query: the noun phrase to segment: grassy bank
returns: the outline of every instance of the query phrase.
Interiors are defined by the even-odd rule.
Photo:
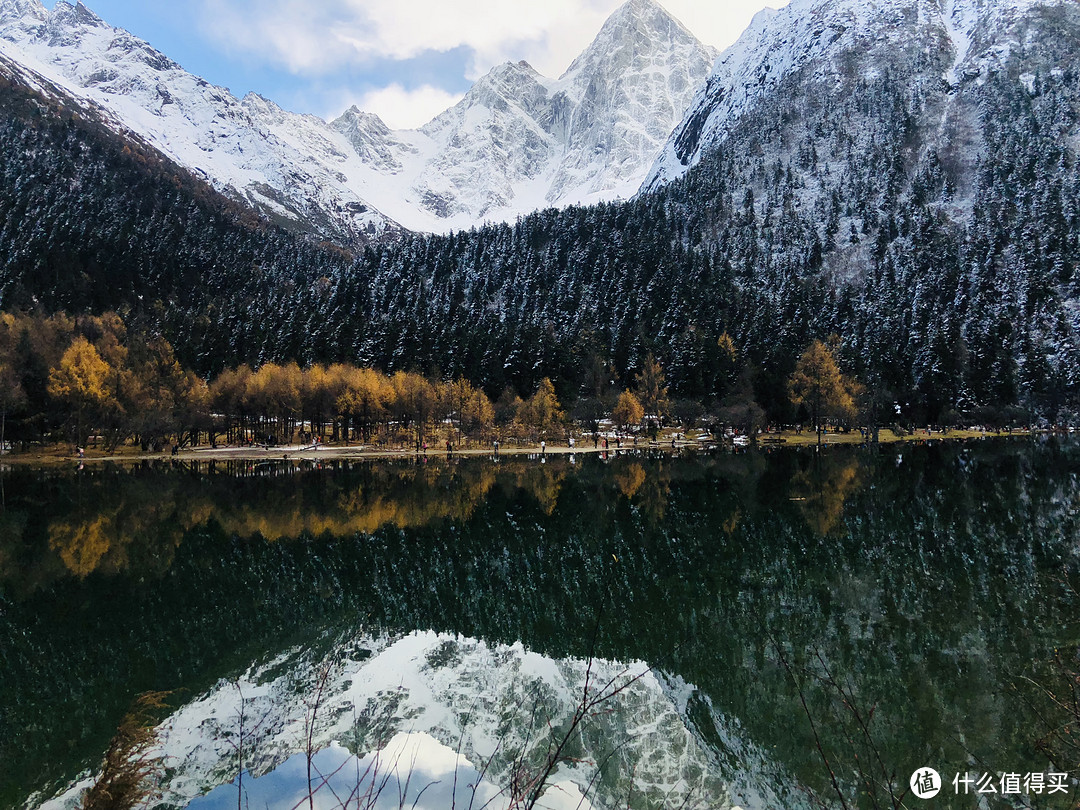
[[[184,461],[235,460],[330,460],[416,457],[415,450],[398,447],[323,444],[316,450],[309,446],[239,447],[219,446],[215,449],[208,446],[183,450],[174,456],[169,452],[151,453],[134,446],[125,446],[110,452],[94,447],[87,448],[81,460],[70,445],[36,447],[26,451],[5,453],[0,459],[5,464],[49,465],[78,463],[121,462],[173,459]],[[499,455],[558,455],[615,452],[625,450],[676,450],[680,451],[732,445],[731,439],[717,439],[702,431],[678,432],[671,430],[662,433],[656,441],[624,439],[620,448],[612,438],[605,450],[602,441],[594,448],[591,437],[576,438],[574,447],[549,442],[543,452],[539,444],[499,445]],[[973,440],[996,437],[1028,438],[1032,433],[1020,430],[1006,431],[954,430],[928,432],[924,430],[900,434],[888,429],[881,429],[878,438],[879,443]],[[751,446],[764,447],[805,447],[819,444],[816,432],[803,430],[760,434],[754,437]],[[856,430],[846,433],[829,432],[821,436],[821,446],[866,444],[867,439]],[[453,449],[452,456],[492,456],[493,448],[485,445]],[[433,445],[418,455],[431,457],[446,457],[445,445]]]

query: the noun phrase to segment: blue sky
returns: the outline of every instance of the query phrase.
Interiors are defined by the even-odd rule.
[[[138,0],[85,0],[86,5],[110,24],[130,30],[198,76],[228,88],[238,97],[253,90],[291,110],[332,118],[352,104],[382,116],[393,127],[417,127],[456,101],[480,75],[503,61],[525,59],[544,75],[557,77],[589,42],[621,0],[542,0],[528,4],[513,0],[184,0],[161,3]],[[788,0],[659,0],[663,5],[702,40],[721,49],[732,43],[762,6],[782,7]],[[48,8],[57,0],[44,0]]]

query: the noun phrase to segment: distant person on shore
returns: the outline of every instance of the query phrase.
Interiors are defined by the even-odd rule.
[[[540,445],[541,447],[541,454],[544,455],[546,454],[546,441],[542,440],[541,441]]]

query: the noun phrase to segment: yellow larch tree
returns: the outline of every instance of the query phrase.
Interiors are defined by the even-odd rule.
[[[842,374],[831,349],[819,340],[815,340],[801,356],[788,382],[788,390],[792,403],[796,406],[805,406],[816,429],[820,444],[822,429],[829,419],[844,420],[852,418],[855,413],[855,399],[862,387],[851,378]]]
[[[612,412],[612,418],[618,428],[624,432],[631,425],[639,424],[644,417],[644,409],[639,399],[631,391],[623,391],[620,396]]]
[[[64,353],[58,366],[49,372],[48,393],[53,398],[70,409],[75,419],[75,439],[77,445],[85,445],[89,434],[89,423],[100,415],[111,399],[110,386],[111,368],[89,341],[79,336]]]

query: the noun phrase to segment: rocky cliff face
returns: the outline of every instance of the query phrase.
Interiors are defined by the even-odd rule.
[[[702,47],[688,30],[650,0],[631,0],[609,19],[594,42],[575,60],[561,80],[564,96],[573,107],[565,137],[566,150],[560,161],[547,198],[553,204],[570,198],[585,201],[604,198],[613,190],[629,198],[643,179],[638,167],[656,154],[677,124],[710,71],[716,52]]]

